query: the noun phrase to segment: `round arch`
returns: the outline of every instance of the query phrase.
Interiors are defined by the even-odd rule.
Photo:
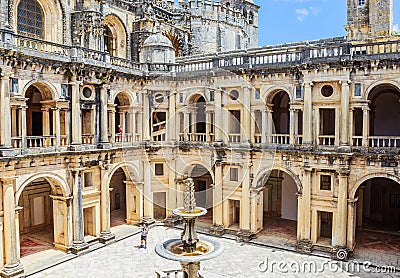
[[[64,37],[63,23],[65,20],[63,13],[63,8],[59,1],[54,1],[36,0],[41,7],[43,11],[44,19],[44,40],[62,44],[64,41],[65,35]],[[20,0],[14,2],[13,8],[15,16],[14,17],[14,23],[13,21],[14,30],[17,30],[17,25],[18,19],[17,15],[18,7]]]
[[[292,102],[293,97],[292,96],[289,89],[285,87],[281,86],[273,86],[266,91],[263,99],[264,99],[265,104],[272,104],[272,101],[275,95],[280,92],[283,91],[287,93],[289,97],[289,102]]]
[[[191,174],[195,167],[199,165],[206,169],[212,178],[213,182],[214,183],[215,183],[215,179],[214,174],[211,168],[206,165],[206,164],[199,162],[194,162],[190,165],[189,165],[185,168],[184,175],[188,177],[190,177]]]
[[[254,178],[252,186],[253,189],[260,187],[259,184],[260,182],[264,182],[268,179],[265,178],[270,176],[268,175],[274,170],[285,172],[287,174],[293,179],[296,185],[298,193],[301,194],[302,192],[302,186],[301,182],[299,178],[295,173],[290,170],[283,167],[278,166],[271,169],[265,169],[259,172],[255,178]]]
[[[22,94],[25,98],[26,91],[32,86],[36,87],[41,93],[44,100],[55,100],[58,98],[59,94],[55,86],[47,81],[43,81],[31,80],[23,87],[22,92]]]
[[[120,91],[116,93],[115,94],[112,99],[112,103],[115,103],[116,99],[118,98],[119,101],[122,106],[128,106],[132,105],[134,97],[132,94],[132,93],[125,91]]]
[[[186,98],[184,102],[185,105],[189,105],[196,102],[202,96],[207,103],[208,100],[204,92],[191,92]]]
[[[44,172],[42,173],[38,173],[31,175],[23,181],[16,191],[15,198],[16,204],[18,204],[19,199],[25,187],[35,180],[42,178],[49,182],[50,186],[58,193],[61,193],[62,196],[66,197],[71,195],[71,192],[67,182],[64,178],[59,175],[55,174],[51,172]],[[59,189],[61,190],[56,190]]]
[[[357,181],[351,189],[349,194],[349,198],[352,199],[354,199],[358,189],[365,181],[375,178],[386,178],[394,181],[400,184],[400,177],[391,174],[380,172],[376,172],[378,173],[373,173],[366,175],[359,179]]]
[[[370,95],[373,91],[379,87],[384,86],[392,87],[392,89],[399,91],[400,91],[400,83],[390,80],[381,80],[383,81],[378,81],[372,84],[366,89],[364,94],[363,96],[364,100],[369,100]]]
[[[138,181],[133,178],[134,177],[139,177],[139,172],[135,164],[128,162],[123,162],[113,165],[113,166],[109,171],[109,177],[108,175],[107,185],[109,186],[111,179],[115,172],[120,168],[124,171],[126,177],[130,179],[133,182]]]
[[[113,55],[114,56],[122,58],[126,58],[126,45],[127,35],[126,27],[118,16],[114,14],[109,14],[104,18],[103,23],[108,26],[113,36],[114,40],[114,47],[115,47]]]

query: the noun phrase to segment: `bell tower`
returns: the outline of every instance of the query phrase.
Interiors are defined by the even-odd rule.
[[[360,40],[375,39],[381,37],[386,37],[392,35],[393,15],[393,0],[347,0],[347,25],[345,26],[348,40]]]

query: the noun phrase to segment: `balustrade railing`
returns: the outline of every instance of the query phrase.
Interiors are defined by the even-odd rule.
[[[11,144],[13,148],[22,148],[22,138],[20,137],[12,137],[11,140]]]
[[[283,145],[287,145],[290,144],[290,135],[288,134],[273,134],[268,136],[268,142],[271,144]]]
[[[335,135],[321,135],[317,138],[319,138],[319,145],[328,146],[334,146],[335,144]]]
[[[56,136],[27,136],[27,147],[30,148],[34,148],[51,147],[56,146]]]
[[[294,136],[295,140],[295,144],[300,145],[304,144],[303,143],[303,135],[296,135]]]
[[[352,139],[352,146],[359,147],[361,147],[363,144],[363,136],[353,136]]]
[[[69,57],[70,53],[70,47],[65,45],[53,43],[51,42],[38,39],[24,36],[22,35],[14,35],[14,43],[18,50],[22,52],[24,49],[51,54],[59,55],[62,56]]]
[[[129,142],[133,142],[133,140],[134,136],[132,134],[128,133],[123,133],[125,134],[115,134],[114,137],[114,143],[120,143]]]
[[[254,134],[254,143],[261,144],[262,142],[262,135],[260,134]]]
[[[228,134],[228,139],[229,143],[240,143],[241,141],[241,135],[239,134]]]
[[[180,141],[197,142],[207,142],[207,134],[205,133],[180,133],[179,135],[179,139]]]
[[[384,148],[396,148],[400,147],[400,137],[392,136],[369,136],[368,139],[369,147],[375,148],[373,147]]]
[[[94,144],[94,135],[89,134],[85,134],[81,136],[82,140],[82,144],[88,144],[86,145]]]

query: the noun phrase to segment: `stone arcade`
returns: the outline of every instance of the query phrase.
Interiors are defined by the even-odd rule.
[[[357,250],[356,242],[362,231],[375,229],[397,236],[400,229],[400,191],[399,158],[400,136],[400,37],[392,33],[392,0],[348,0],[347,37],[258,48],[258,6],[251,0],[182,0],[94,1],[0,0],[0,212],[0,266],[3,277],[16,276],[24,272],[20,257],[26,255],[23,243],[30,240],[29,235],[40,235],[57,249],[79,253],[87,251],[88,239],[107,243],[114,239],[109,227],[121,223],[135,224],[145,217],[171,221],[172,209],[183,205],[179,180],[192,177],[195,183],[197,203],[210,211],[204,218],[211,234],[234,233],[244,240],[249,240],[277,223],[290,223],[296,231],[294,237],[298,252],[325,251],[340,259]]]

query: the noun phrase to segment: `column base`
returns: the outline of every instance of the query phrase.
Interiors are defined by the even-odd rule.
[[[11,147],[6,146],[2,146],[1,148],[0,146],[0,157],[6,157],[15,156],[19,154],[20,153],[19,150],[15,149],[14,149],[10,146]]]
[[[351,152],[351,147],[348,145],[341,145],[343,146],[339,146],[337,149],[338,152],[349,153]]]
[[[214,236],[220,237],[224,234],[224,230],[225,230],[223,225],[214,225],[209,228],[209,233]]]
[[[140,221],[140,224],[146,224],[147,226],[151,225],[155,223],[155,219],[154,219],[151,217],[142,217]]]
[[[114,234],[110,232],[101,232],[100,234],[99,241],[102,243],[107,245],[108,244],[112,243],[115,239],[115,234]]]
[[[100,142],[98,147],[101,149],[110,149],[112,146],[112,144],[108,142]]]
[[[71,251],[72,253],[77,255],[81,255],[86,253],[89,252],[89,244],[85,242],[75,242],[72,244]]]
[[[82,151],[86,148],[83,145],[74,143],[72,144],[68,147],[69,152],[70,151]]]
[[[249,231],[251,230],[240,230],[236,235],[236,240],[240,242],[248,242],[254,238],[255,236],[256,235]]]
[[[304,240],[304,239],[302,240],[298,240],[296,246],[296,251],[300,253],[307,254],[311,254],[312,250],[313,243],[309,240]]]
[[[7,278],[10,277],[21,277],[24,272],[24,268],[18,263],[19,264],[9,265],[5,265],[0,273],[0,276],[3,277]]]

